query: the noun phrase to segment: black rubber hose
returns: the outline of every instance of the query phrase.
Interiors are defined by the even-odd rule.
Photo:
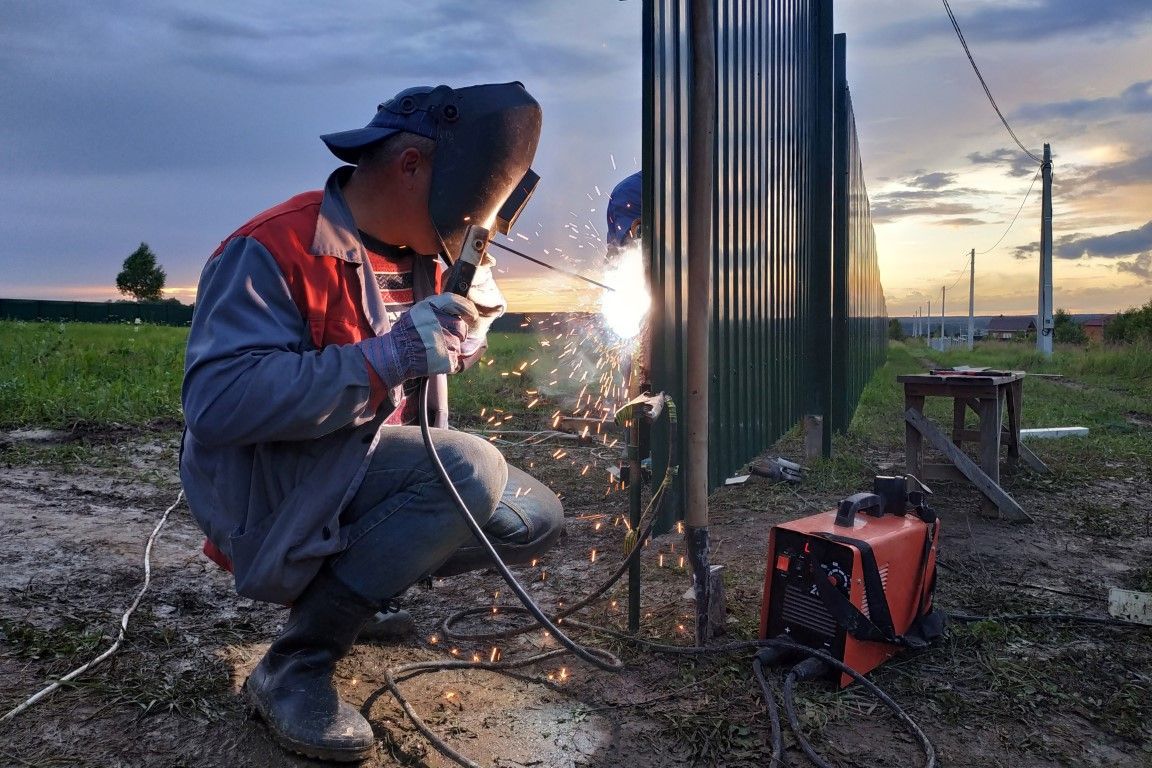
[[[817,659],[809,658],[789,671],[785,678],[783,689],[783,707],[791,729],[801,749],[811,762],[818,768],[835,768],[820,757],[803,732],[795,706],[794,692],[797,682],[801,679],[810,679],[820,676],[820,672],[828,668]],[[811,664],[815,660],[816,665]]]
[[[771,730],[771,745],[772,751],[768,768],[774,768],[784,765],[783,756],[783,740],[779,709],[774,692],[770,683],[764,674],[762,663],[759,654],[753,659],[753,671],[759,685],[768,713]]]
[[[554,614],[552,620],[558,622],[588,606],[614,586],[631,565],[642,553],[642,549],[653,529],[658,515],[652,513],[641,531],[629,553],[609,578],[593,591],[569,607]],[[452,614],[443,620],[441,628],[446,637],[463,640],[481,640],[504,639],[534,630],[535,625],[528,625],[490,632],[465,633],[454,630],[454,625],[471,616],[490,613],[490,607],[477,607],[462,610]],[[650,510],[655,508],[668,486],[667,480],[657,491],[649,505]],[[529,613],[526,609],[515,606],[501,608],[504,613]]]
[[[579,658],[605,671],[618,672],[624,668],[622,661],[611,653],[598,649],[587,649],[579,645],[560,630],[535,603],[502,560],[471,513],[445,469],[432,440],[428,419],[428,378],[420,382],[419,403],[419,421],[424,444],[440,478],[452,498],[457,509],[477,540],[488,552],[493,564],[530,614],[563,646]]]

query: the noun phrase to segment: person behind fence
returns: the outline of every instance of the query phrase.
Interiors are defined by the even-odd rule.
[[[642,200],[642,172],[638,171],[620,181],[612,190],[606,210],[607,228],[606,241],[610,255],[640,239],[641,234]]]
[[[454,575],[489,565],[434,470],[416,422],[418,381],[429,378],[432,438],[455,485],[506,562],[527,562],[555,543],[564,525],[560,501],[545,485],[507,463],[490,441],[447,428],[446,376],[467,368],[484,353],[487,327],[505,306],[486,258],[467,297],[438,293],[439,254],[459,255],[468,221],[489,221],[531,163],[539,134],[540,108],[519,82],[465,87],[409,87],[381,105],[366,127],[320,137],[343,165],[331,174],[323,190],[302,193],[254,217],[222,242],[203,269],[188,341],[182,399],[186,422],[179,469],[192,514],[207,536],[204,552],[233,573],[238,594],[291,607],[286,623],[243,686],[247,699],[281,745],[311,757],[342,761],[362,760],[376,749],[372,728],[356,709],[341,701],[332,681],[333,669],[358,638],[412,629],[408,613],[382,610],[423,577]]]

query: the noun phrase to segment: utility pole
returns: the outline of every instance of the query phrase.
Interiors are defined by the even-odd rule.
[[[942,286],[941,293],[941,333],[940,337],[942,341],[942,346],[946,336],[945,329],[945,301],[946,287]],[[942,349],[943,352],[943,345]]]
[[[974,343],[974,275],[975,253],[974,248],[971,250],[970,273],[969,310],[968,317],[968,337],[967,350],[972,351]]]
[[[1053,349],[1054,320],[1053,316],[1052,235],[1052,166],[1050,144],[1044,143],[1042,174],[1042,215],[1040,245],[1039,294],[1037,325],[1037,350],[1046,357],[1051,357]]]
[[[932,317],[931,302],[930,298],[927,302],[927,316],[925,326],[927,334],[927,340],[929,347],[932,338],[931,329],[931,319]]]

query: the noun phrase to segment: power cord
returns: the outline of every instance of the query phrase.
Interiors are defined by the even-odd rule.
[[[119,633],[115,641],[106,651],[90,661],[68,673],[55,682],[47,686],[2,716],[0,722],[12,719],[70,681],[96,666],[115,654],[126,637],[129,619],[140,603],[151,582],[151,554],[154,543],[167,521],[170,514],[184,498],[184,493],[182,488],[175,501],[166,509],[157,523],[147,541],[144,554],[144,581],[133,602],[121,617]]]

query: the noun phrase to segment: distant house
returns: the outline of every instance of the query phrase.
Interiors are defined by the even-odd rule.
[[[1025,316],[1007,316],[1001,315],[990,320],[987,332],[987,337],[994,340],[1002,340],[1007,341],[1034,338],[1036,330],[1036,325],[1033,317]]]
[[[1086,320],[1082,323],[1082,327],[1090,343],[1102,343],[1104,339],[1104,328],[1112,319],[1115,315],[1105,315],[1095,318]]]

